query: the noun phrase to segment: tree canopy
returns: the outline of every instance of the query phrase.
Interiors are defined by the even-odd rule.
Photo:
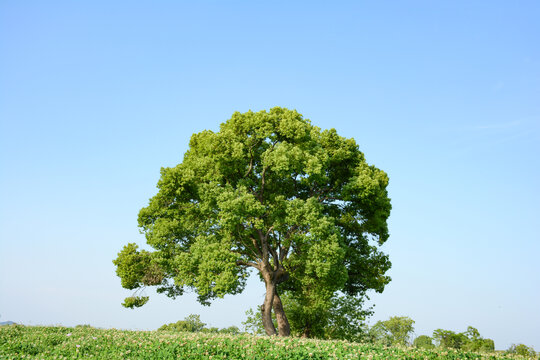
[[[410,343],[411,337],[414,331],[414,325],[415,321],[406,316],[394,316],[385,321],[379,321],[370,329],[371,335],[375,341],[382,343],[388,346],[393,345],[407,345]]]
[[[475,328],[471,326],[468,326],[467,331],[460,333],[456,333],[450,330],[438,329],[434,330],[433,334],[433,338],[439,347],[447,348],[462,349],[468,351],[483,352],[494,351],[494,340],[481,337],[479,331]]]
[[[114,261],[123,287],[138,291],[146,286],[157,286],[157,291],[172,297],[181,296],[186,288],[195,291],[201,303],[207,304],[213,299],[242,292],[251,268],[256,270],[266,287],[265,300],[261,307],[262,319],[266,333],[272,335],[277,333],[271,317],[275,312],[280,335],[288,335],[291,331],[279,294],[288,291],[309,313],[328,306],[339,290],[350,296],[360,296],[370,289],[381,292],[390,280],[385,274],[391,265],[387,255],[380,251],[380,246],[389,238],[387,222],[391,208],[387,192],[388,178],[386,173],[367,163],[355,140],[339,136],[335,129],[321,130],[295,111],[277,107],[268,111],[236,113],[215,132],[207,130],[193,135],[181,164],[170,168],[162,168],[157,193],[139,213],[139,225],[153,251],[139,250],[136,244],[127,244]],[[124,307],[143,306],[149,298],[141,296],[133,296],[125,300]]]

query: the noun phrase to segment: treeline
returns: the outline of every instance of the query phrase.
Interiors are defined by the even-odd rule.
[[[414,320],[408,317],[402,316],[394,316],[385,321],[379,321],[372,327],[367,329],[366,341],[383,343],[385,345],[400,345],[413,346],[418,348],[431,349],[436,348],[452,349],[475,352],[491,352],[495,351],[495,345],[492,339],[482,337],[477,329],[469,325],[466,331],[459,333],[450,330],[440,329],[434,330],[432,336],[422,335],[414,338]],[[523,344],[514,344],[504,352],[510,354],[514,354],[529,357],[540,357],[540,353],[536,353],[534,349]]]
[[[379,321],[367,331],[367,338],[372,341],[382,343],[385,345],[411,345],[420,348],[424,348],[428,349],[437,347],[479,352],[489,352],[495,350],[494,340],[483,338],[475,327],[469,326],[466,331],[459,333],[450,330],[436,329],[431,336],[423,335],[413,338],[414,330],[413,326],[414,322],[411,318],[403,316],[400,317],[396,316],[384,321]]]
[[[167,331],[190,332],[219,333],[226,334],[237,334],[241,333],[240,329],[235,326],[231,326],[226,328],[222,328],[212,327],[207,328],[205,323],[202,322],[199,315],[191,314],[184,319],[179,321],[161,326],[157,331]]]
[[[386,346],[410,346],[422,349],[451,349],[474,352],[487,353],[495,351],[495,342],[491,339],[482,337],[479,330],[469,325],[466,331],[458,333],[450,330],[440,329],[433,330],[432,336],[424,335],[414,337],[414,320],[405,316],[395,316],[383,321],[379,321],[371,327],[362,322],[349,322],[331,323],[326,332],[319,333],[324,335],[316,338],[335,340],[345,340],[356,342],[379,344]],[[235,326],[225,328],[207,327],[201,320],[199,315],[189,315],[183,320],[161,326],[157,331],[194,332],[232,334],[249,333],[257,335],[264,335],[265,333],[260,316],[251,309],[246,312],[247,318],[243,323],[244,331]],[[536,353],[534,349],[523,344],[514,344],[503,353],[512,354],[533,358],[537,356],[540,360],[540,353]],[[296,336],[302,337],[301,333]]]

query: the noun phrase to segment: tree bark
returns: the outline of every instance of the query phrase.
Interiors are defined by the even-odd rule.
[[[287,318],[280,298],[276,289],[274,292],[273,305],[274,313],[275,313],[278,326],[278,335],[284,337],[290,336],[290,325]]]
[[[273,336],[277,334],[276,329],[272,320],[272,313],[273,303],[275,292],[275,284],[271,281],[265,281],[266,287],[266,293],[264,302],[261,307],[262,317],[262,321],[265,331],[268,336]]]
[[[306,324],[306,325],[301,336],[301,338],[311,338],[311,326],[308,324]]]

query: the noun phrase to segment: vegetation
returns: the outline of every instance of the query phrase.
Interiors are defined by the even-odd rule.
[[[367,327],[364,322],[366,318],[372,314],[372,309],[362,309],[363,299],[345,295],[336,296],[331,299],[332,306],[323,313],[321,313],[309,320],[312,326],[308,337],[305,328],[306,321],[305,317],[306,313],[294,299],[285,294],[283,298],[283,305],[289,315],[291,327],[291,334],[297,337],[354,341],[360,342],[366,340]],[[243,323],[246,332],[256,335],[261,335],[265,333],[263,324],[260,318],[253,309],[249,309],[246,313],[247,318]],[[274,324],[276,322],[275,316],[273,317]]]
[[[411,343],[410,339],[414,330],[414,321],[408,317],[404,316],[399,317],[395,316],[385,321],[378,321],[370,330],[370,334],[372,339],[387,346],[394,345],[407,345]]]
[[[206,324],[201,321],[199,315],[192,314],[187,317],[183,320],[173,323],[161,326],[157,331],[171,331],[192,332],[198,332],[204,329]]]
[[[181,332],[200,332],[211,333],[234,334],[240,334],[240,329],[235,326],[231,326],[226,328],[220,329],[215,327],[207,328],[205,323],[200,320],[200,316],[198,315],[191,314],[184,319],[177,322],[164,325],[159,328],[158,331]]]
[[[36,359],[66,359],[81,358],[114,359],[238,359],[250,360],[271,359],[289,360],[318,359],[408,359],[412,360],[435,359],[475,359],[479,360],[516,359],[525,359],[520,355],[496,353],[480,354],[451,349],[421,349],[401,347],[388,347],[378,344],[365,344],[336,341],[274,337],[261,337],[243,334],[239,335],[212,334],[201,332],[139,331],[125,331],[113,329],[105,330],[86,327],[75,328],[57,327],[29,327],[18,325],[0,327],[0,358],[11,359],[31,358]]]
[[[176,298],[188,288],[196,292],[201,303],[208,304],[212,299],[243,291],[250,269],[255,269],[266,286],[266,296],[260,309],[265,334],[287,336],[293,331],[307,337],[324,336],[324,329],[330,329],[340,316],[332,310],[336,303],[360,305],[367,290],[381,292],[390,280],[385,274],[391,265],[386,255],[379,248],[388,238],[387,222],[391,207],[387,192],[388,178],[384,172],[368,164],[354,140],[339,136],[334,129],[321,131],[297,112],[275,107],[269,111],[238,113],[221,125],[219,132],[205,131],[193,135],[182,163],[172,168],[163,168],[158,185],[159,191],[139,213],[139,225],[153,251],[140,250],[132,243],[125,246],[114,262],[123,287],[137,291],[122,304],[131,308],[144,305],[149,299],[139,294],[145,286],[157,286],[157,291]],[[291,305],[288,315],[284,310],[282,296],[287,296]],[[343,293],[350,298],[339,298],[338,293]],[[272,312],[276,317],[277,329],[272,319]]]
[[[536,353],[532,347],[529,347],[523,344],[514,344],[507,350],[506,354],[514,354],[526,357],[534,357]]]
[[[493,351],[495,347],[493,339],[485,339],[481,337],[479,331],[475,328],[469,325],[468,330],[462,333],[458,333],[448,330],[438,329],[433,332],[433,338],[438,346],[445,348],[461,349],[471,351],[483,351],[481,352]]]
[[[432,338],[426,335],[421,335],[416,338],[415,339],[413,343],[414,347],[419,348],[428,349],[432,349],[435,347],[432,341]]]

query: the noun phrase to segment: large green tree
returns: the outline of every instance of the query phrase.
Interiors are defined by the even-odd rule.
[[[183,161],[175,167],[162,169],[158,185],[159,191],[139,213],[139,225],[153,251],[140,251],[135,244],[127,244],[114,261],[123,287],[137,291],[147,286],[157,286],[157,290],[175,298],[189,288],[197,293],[199,301],[204,304],[217,297],[239,293],[244,289],[250,268],[256,270],[266,287],[266,295],[261,308],[263,324],[267,335],[277,334],[271,315],[274,310],[280,335],[290,335],[290,327],[280,296],[280,291],[289,291],[314,309],[320,304],[329,304],[339,290],[353,296],[371,289],[381,292],[390,279],[384,273],[391,267],[388,257],[378,249],[388,238],[387,220],[391,207],[387,192],[388,178],[386,173],[367,163],[356,142],[338,135],[334,129],[323,131],[295,111],[276,107],[269,111],[236,113],[220,127],[220,132],[204,131],[193,135]],[[142,306],[149,298],[134,296],[126,299],[125,307]]]

